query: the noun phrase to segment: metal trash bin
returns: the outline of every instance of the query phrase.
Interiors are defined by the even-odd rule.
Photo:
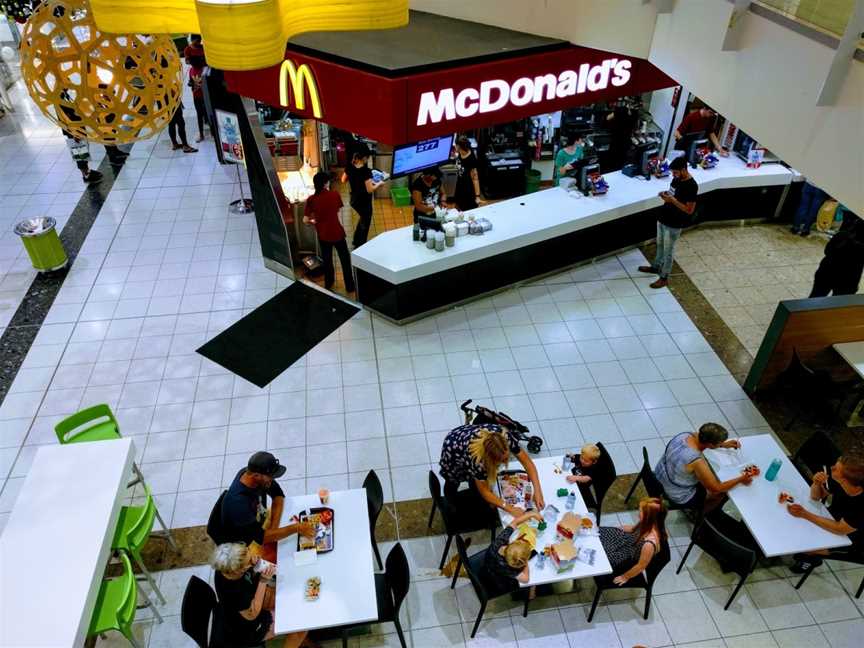
[[[14,229],[15,233],[20,236],[34,268],[40,272],[46,272],[58,270],[64,268],[68,262],[68,258],[62,243],[56,231],[56,220],[51,217],[36,217],[19,222]]]

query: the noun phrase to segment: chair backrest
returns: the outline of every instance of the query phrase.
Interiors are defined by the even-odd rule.
[[[666,499],[665,489],[655,475],[648,456],[647,449],[644,445],[642,449],[643,455],[643,465],[640,471],[642,482],[649,496],[664,499]]]
[[[441,486],[439,478],[433,470],[430,470],[428,474],[428,480],[430,495],[434,503],[439,508],[443,499],[441,491]]]
[[[127,542],[130,547],[137,550],[145,545],[153,528],[155,519],[156,507],[149,487],[144,483],[145,495],[145,501],[143,507],[135,507],[141,509],[138,517],[127,530]]]
[[[398,617],[401,606],[409,590],[410,584],[410,570],[406,555],[400,543],[396,543],[387,556],[385,560],[385,569],[386,579],[393,597],[394,611],[395,616]]]
[[[757,553],[752,549],[744,546],[733,540],[720,531],[709,519],[705,518],[693,532],[693,542],[706,553],[714,558],[726,568],[742,576],[749,574],[755,568],[758,558]]]
[[[224,490],[220,495],[211,511],[206,528],[207,534],[216,545],[224,543],[225,539],[222,518],[222,505],[228,490]]]
[[[606,494],[611,486],[617,478],[617,472],[611,456],[601,442],[597,442],[597,446],[600,450],[600,456],[594,469],[592,483],[595,495],[598,505],[601,505]]]
[[[476,594],[481,601],[485,601],[489,598],[488,594],[479,574],[472,568],[467,552],[467,548],[461,535],[456,534],[455,538],[457,551],[461,560],[461,563],[465,570],[474,589]]]
[[[648,586],[651,587],[662,570],[671,561],[671,551],[667,540],[663,540],[659,551],[652,559],[645,570],[645,576]]]
[[[366,491],[369,517],[371,529],[375,528],[377,521],[383,507],[384,498],[382,485],[374,470],[370,470],[363,483],[363,487]]]
[[[123,583],[121,599],[118,601],[117,614],[118,625],[122,628],[128,628],[133,623],[137,605],[137,585],[135,575],[128,555],[124,552],[120,552],[120,559],[123,566],[123,575],[120,577]]]
[[[181,609],[181,626],[184,632],[195,641],[199,648],[208,648],[209,644],[208,637],[211,616],[218,605],[216,595],[208,583],[193,575],[189,580],[183,597]]]
[[[430,494],[441,516],[445,530],[449,534],[454,533],[456,528],[454,521],[454,513],[447,499],[443,497],[439,478],[433,470],[429,470],[428,478]]]
[[[803,443],[793,456],[792,461],[798,467],[804,466],[810,473],[807,477],[812,477],[813,473],[821,471],[824,466],[830,468],[836,461],[842,453],[830,438],[821,431],[816,431]]]
[[[76,438],[88,429],[98,424],[111,421],[119,431],[116,420],[110,408],[107,404],[98,404],[78,412],[61,421],[55,426],[55,430],[59,443],[63,444],[75,442]]]

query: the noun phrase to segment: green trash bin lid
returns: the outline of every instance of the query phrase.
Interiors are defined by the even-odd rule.
[[[46,233],[54,229],[56,225],[56,220],[51,217],[36,217],[19,222],[14,229],[16,234],[22,237],[35,237]]]

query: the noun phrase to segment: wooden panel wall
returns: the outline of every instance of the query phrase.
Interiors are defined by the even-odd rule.
[[[779,373],[789,365],[793,355],[793,350],[797,350],[803,362],[812,368],[830,371],[836,379],[847,379],[853,377],[854,373],[844,360],[831,348],[834,343],[864,341],[864,295],[849,296],[786,301],[779,304],[745,383],[745,389],[750,392],[771,386]]]

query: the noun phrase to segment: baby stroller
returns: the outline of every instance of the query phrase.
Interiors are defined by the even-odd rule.
[[[520,442],[527,441],[526,448],[529,453],[536,454],[540,451],[543,441],[541,437],[529,435],[529,429],[502,412],[496,412],[482,406],[469,407],[473,401],[470,399],[462,403],[460,407],[465,416],[465,424],[481,425],[486,424],[495,424],[507,427],[516,437]]]

